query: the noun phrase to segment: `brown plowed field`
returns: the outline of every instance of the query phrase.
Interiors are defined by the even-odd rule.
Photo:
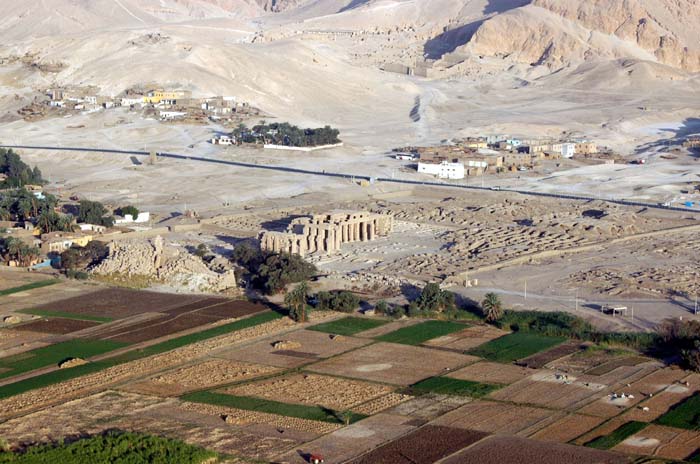
[[[17,328],[16,330],[36,332],[51,334],[67,334],[100,325],[100,322],[78,320],[59,318],[53,318],[49,319],[43,319],[24,324]]]
[[[149,320],[129,326],[117,328],[111,331],[99,333],[100,338],[132,343],[137,343],[172,334],[193,328],[216,322],[223,319],[241,317],[267,310],[266,306],[251,303],[244,301],[232,301],[223,304],[224,308],[219,310],[217,306],[211,308],[195,309],[202,306],[198,303],[188,304],[189,312],[180,312],[176,315],[166,314],[159,318]]]
[[[471,445],[488,436],[488,434],[474,431],[438,426],[429,425],[419,429],[394,441],[380,447],[363,456],[350,461],[351,464],[400,464],[431,463],[450,455],[463,448]]]
[[[551,349],[537,353],[531,356],[518,361],[518,364],[524,366],[535,369],[539,369],[544,367],[551,362],[564,357],[581,351],[583,348],[580,342],[570,341],[557,346]]]
[[[566,443],[590,431],[601,424],[606,419],[595,417],[575,414],[571,414],[561,419],[542,429],[529,437],[540,441]]]
[[[445,460],[443,464],[462,464],[466,463],[491,464],[594,464],[627,464],[631,462],[630,458],[614,453],[588,448],[556,443],[547,443],[515,437],[498,436],[489,438]]]
[[[133,290],[118,288],[110,288],[91,293],[46,304],[34,308],[43,311],[54,311],[88,315],[118,319],[147,312],[160,312],[205,299],[203,296],[172,294]]]
[[[613,449],[617,451],[633,454],[646,454],[674,460],[684,460],[688,458],[700,448],[700,432],[680,429],[652,424],[641,431],[625,440]]]
[[[227,301],[226,299],[222,298],[217,298],[207,298],[187,304],[163,311],[159,311],[174,316],[216,305],[221,304]]]
[[[550,424],[563,414],[545,409],[487,401],[475,401],[466,404],[436,419],[433,424],[491,433],[503,433],[507,434],[532,433]]]
[[[447,374],[447,376],[458,379],[484,383],[501,384],[511,384],[523,379],[533,374],[537,371],[512,364],[505,364],[483,361],[465,367],[459,370]]]
[[[494,339],[499,338],[510,333],[488,325],[475,325],[464,330],[441,337],[436,338],[425,342],[425,346],[434,346],[449,349],[464,351],[474,348]]]

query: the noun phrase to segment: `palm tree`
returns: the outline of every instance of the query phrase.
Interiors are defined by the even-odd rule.
[[[307,306],[308,286],[306,282],[302,282],[285,296],[284,303],[289,308],[290,316],[298,322],[306,322],[307,316]]]
[[[485,295],[483,300],[481,304],[482,308],[486,321],[491,322],[496,321],[501,318],[503,314],[503,310],[502,303],[498,295],[490,292]]]

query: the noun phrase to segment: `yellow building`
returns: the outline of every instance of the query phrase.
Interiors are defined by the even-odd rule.
[[[183,90],[169,91],[157,90],[153,90],[148,92],[147,96],[144,97],[144,103],[151,104],[158,104],[162,102],[166,102],[172,104],[178,100],[186,99],[187,98],[191,98],[191,92]]]
[[[41,238],[42,244],[41,249],[46,253],[55,252],[60,253],[68,249],[74,245],[84,247],[93,240],[93,236],[88,234],[64,232],[50,232],[52,233],[42,234]]]

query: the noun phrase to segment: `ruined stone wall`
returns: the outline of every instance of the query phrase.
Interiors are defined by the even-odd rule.
[[[263,250],[274,252],[282,252],[298,254],[302,256],[312,253],[320,253],[331,254],[340,250],[343,243],[362,241],[370,241],[380,236],[387,236],[393,230],[393,217],[389,215],[378,214],[366,212],[343,212],[311,216],[294,219],[285,232],[263,231],[259,234],[260,243]]]

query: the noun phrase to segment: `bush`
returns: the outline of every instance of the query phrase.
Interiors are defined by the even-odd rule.
[[[319,310],[324,310],[337,311],[349,313],[354,311],[359,306],[360,300],[356,295],[348,291],[336,291],[332,292],[319,292],[316,297],[317,303],[316,308]]]
[[[253,274],[253,284],[268,294],[280,293],[288,284],[300,282],[311,278],[317,271],[315,266],[305,261],[298,255],[283,253],[277,254],[269,254]]]
[[[441,289],[438,283],[428,283],[422,290],[421,294],[415,302],[419,311],[440,312],[447,310],[454,309],[456,306],[454,293],[447,291]]]
[[[80,247],[75,245],[61,253],[61,268],[65,269],[74,270],[84,269],[98,263],[108,256],[109,251],[108,247],[104,242],[96,241],[91,241],[84,247]]]
[[[85,280],[89,279],[89,274],[83,271],[78,271],[73,269],[69,269],[66,271],[66,275],[68,278],[72,278],[78,280]]]
[[[376,312],[383,315],[394,318],[400,318],[406,314],[404,307],[398,305],[390,304],[383,300],[376,303],[375,310]]]

